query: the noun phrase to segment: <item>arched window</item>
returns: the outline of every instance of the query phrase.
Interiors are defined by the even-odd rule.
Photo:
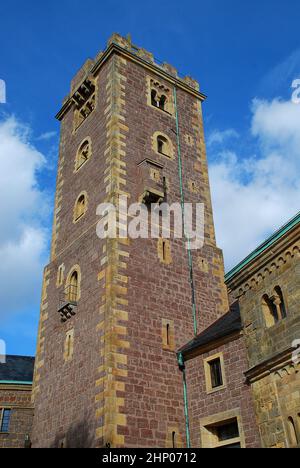
[[[157,102],[157,91],[153,89],[151,91],[151,102],[152,106],[157,107],[158,107]]]
[[[77,302],[78,298],[79,281],[79,277],[78,272],[76,269],[71,275],[69,281],[67,292],[69,301],[72,302]]]
[[[279,315],[281,319],[283,319],[287,317],[287,314],[284,299],[282,291],[280,287],[278,286],[276,286],[274,290],[275,291],[274,302],[274,303],[277,308],[278,315]]]
[[[279,319],[276,306],[275,305],[272,301],[267,294],[265,294],[262,299],[262,308],[267,328],[274,326],[276,322],[277,323]]]
[[[174,102],[172,88],[168,86],[165,82],[159,81],[153,78],[147,77],[150,79],[147,79],[148,83],[147,101],[148,105],[149,105],[170,115],[174,114]]]
[[[289,417],[288,420],[289,433],[290,441],[291,446],[295,447],[296,446],[299,444],[297,433],[294,421],[292,417]]]
[[[76,160],[75,169],[77,171],[88,161],[91,155],[91,142],[90,138],[86,138],[81,144],[78,149],[76,156]]]
[[[157,131],[154,136],[156,139],[156,152],[160,154],[168,157],[171,158],[173,157],[173,149],[172,144],[168,137],[165,135],[161,134]]]
[[[160,136],[157,137],[157,150],[160,154],[167,155],[168,155],[169,151],[169,149],[168,140],[164,137],[160,135]]]
[[[161,95],[159,101],[159,108],[163,110],[166,110],[167,98],[165,95]]]
[[[74,213],[74,222],[76,222],[86,213],[87,207],[87,198],[85,193],[82,193],[78,198],[75,204]]]

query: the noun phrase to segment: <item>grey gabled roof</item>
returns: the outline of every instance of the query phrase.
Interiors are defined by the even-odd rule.
[[[239,302],[235,302],[230,308],[229,312],[223,316],[178,351],[184,355],[190,354],[189,353],[220,339],[242,330],[242,325],[239,306]]]
[[[8,355],[6,358],[6,363],[0,364],[0,382],[16,382],[20,383],[24,382],[29,383],[33,381],[34,364],[35,360],[34,357],[24,356],[17,356]]]

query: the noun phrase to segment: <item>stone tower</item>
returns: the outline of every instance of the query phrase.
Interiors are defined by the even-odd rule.
[[[108,444],[113,447],[185,447],[185,430],[182,376],[177,364],[176,350],[194,337],[195,318],[197,322],[197,331],[201,331],[228,310],[222,253],[216,246],[204,139],[201,105],[205,97],[194,80],[188,77],[181,79],[171,64],[156,65],[152,54],[116,34],[110,38],[106,49],[93,60],[88,60],[72,80],[70,92],[57,116],[61,123],[61,134],[51,258],[50,264],[45,268],[33,393],[35,414],[32,438],[33,447],[102,447]],[[99,239],[96,234],[97,206],[105,201],[116,204],[120,194],[127,198],[128,203],[166,200],[173,202],[202,202],[205,206],[205,240],[203,249],[191,252],[190,262],[184,239]],[[118,227],[124,221],[118,218]]]

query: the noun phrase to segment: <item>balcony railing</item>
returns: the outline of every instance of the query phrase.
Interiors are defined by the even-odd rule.
[[[76,310],[78,297],[78,287],[73,285],[70,285],[64,290],[59,299],[59,303],[58,312],[60,313],[62,321],[64,322],[66,321],[76,314]]]

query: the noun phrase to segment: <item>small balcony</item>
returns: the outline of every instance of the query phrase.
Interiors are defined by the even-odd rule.
[[[78,294],[78,287],[76,286],[70,285],[64,290],[59,299],[59,302],[58,311],[61,317],[62,322],[66,322],[69,319],[76,315],[76,311]]]
[[[139,193],[138,198],[140,203],[143,203],[148,206],[152,204],[161,204],[165,200],[166,192],[165,179],[163,176],[163,165],[155,161],[148,159],[142,160],[142,162],[138,164],[138,191]]]

